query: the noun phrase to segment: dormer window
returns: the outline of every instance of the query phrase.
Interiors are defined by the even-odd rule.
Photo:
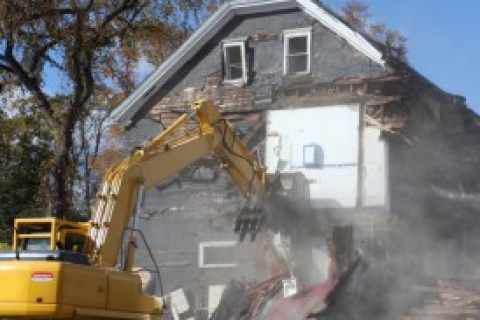
[[[284,31],[284,75],[297,75],[310,73],[311,41],[311,28],[301,28],[303,29],[288,30]]]
[[[246,59],[246,55],[245,44],[246,40],[237,40],[233,41],[224,41],[222,47],[223,51],[224,67],[224,82],[241,83],[245,83],[247,80]]]

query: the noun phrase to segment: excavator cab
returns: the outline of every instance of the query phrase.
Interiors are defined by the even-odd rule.
[[[88,225],[87,223],[70,222],[62,219],[54,218],[22,218],[15,220],[14,227],[14,232],[12,242],[12,250],[0,253],[0,261],[17,260],[42,261],[61,261],[84,265],[88,265],[89,261],[88,256],[83,253],[86,244]]]
[[[12,246],[12,250],[25,251],[52,250],[62,250],[81,253],[85,245],[87,237],[88,223],[83,223],[71,222],[56,218],[26,218],[24,219],[16,219],[13,237]]]

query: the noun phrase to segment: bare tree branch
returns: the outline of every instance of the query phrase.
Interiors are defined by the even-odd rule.
[[[13,45],[9,46],[7,43],[7,48],[4,57],[4,61],[8,63],[13,72],[27,88],[33,95],[34,97],[38,99],[40,103],[40,107],[46,112],[49,117],[53,120],[55,119],[55,115],[50,103],[47,97],[40,87],[38,80],[31,76],[24,70],[19,62],[14,58],[13,53]]]
[[[137,0],[123,0],[121,5],[115,10],[114,9],[111,13],[106,16],[105,20],[101,23],[101,28],[104,28],[118,16],[122,13],[130,9],[133,9],[137,3]]]
[[[30,14],[29,16],[25,18],[25,22],[29,22],[44,18],[49,16],[62,15],[76,15],[78,12],[78,10],[74,10],[69,8],[55,8],[57,9],[52,9]]]
[[[35,54],[30,65],[29,70],[32,73],[36,71],[39,66],[40,60],[46,58],[46,52],[55,46],[58,42],[59,41],[51,41],[35,51]]]
[[[42,58],[46,61],[51,65],[57,69],[61,71],[65,71],[66,70],[64,66],[59,62],[58,62],[49,55],[47,54]]]
[[[0,64],[0,69],[1,69],[10,73],[13,73],[13,69],[8,66],[4,64]],[[1,56],[0,59],[2,59],[3,60]]]

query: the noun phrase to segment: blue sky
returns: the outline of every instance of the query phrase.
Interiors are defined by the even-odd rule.
[[[478,16],[480,12],[480,1],[476,0],[447,1],[441,0],[361,0],[359,1],[369,5],[369,11],[373,14],[372,21],[385,23],[389,28],[398,30],[407,38],[408,56],[409,63],[418,71],[442,89],[448,92],[461,95],[466,97],[468,106],[480,114],[480,20]],[[323,0],[323,3],[338,12],[347,1],[343,0]]]

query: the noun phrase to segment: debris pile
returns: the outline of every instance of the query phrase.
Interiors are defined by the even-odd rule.
[[[424,298],[421,304],[412,307],[407,314],[398,318],[398,320],[419,320],[427,318],[432,320],[439,319],[480,319],[480,283],[477,281],[464,281],[457,279],[443,279],[439,280],[431,280],[413,287],[412,290],[422,293]]]
[[[225,289],[218,306],[213,314],[210,318],[210,320],[228,320],[232,319],[243,320],[254,319],[266,303],[280,292],[282,288],[282,280],[289,276],[285,273],[281,273],[269,279],[259,283],[246,284],[237,280],[231,280]]]
[[[303,320],[308,318],[317,319],[328,319],[328,311],[330,306],[337,306],[356,273],[365,264],[360,254],[337,281],[329,280],[303,288],[299,292],[288,296],[284,286],[284,281],[290,277],[289,272],[282,272],[263,282],[248,284],[232,279],[223,293],[219,304],[210,320],[249,320],[253,319],[260,320]]]

